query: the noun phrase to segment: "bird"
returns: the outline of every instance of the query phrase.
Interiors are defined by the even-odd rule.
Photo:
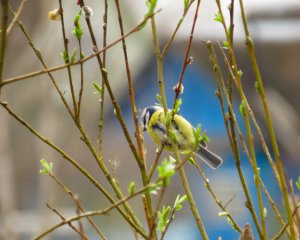
[[[218,168],[223,162],[222,158],[208,149],[207,143],[202,140],[196,147],[197,142],[194,134],[195,130],[191,123],[182,116],[180,114],[176,113],[171,121],[173,131],[176,135],[176,143],[180,152],[185,153],[193,151],[197,156],[209,166],[214,169]],[[164,149],[168,151],[173,152],[173,142],[170,137],[166,137],[167,131],[164,109],[160,106],[150,106],[143,109],[141,117],[141,125],[144,132],[146,131],[152,140],[159,146],[164,146]]]

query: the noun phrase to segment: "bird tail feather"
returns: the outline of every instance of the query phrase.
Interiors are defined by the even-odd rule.
[[[219,156],[208,149],[207,147],[203,146],[200,145],[196,153],[197,156],[209,166],[214,169],[218,168],[223,162],[223,159]]]

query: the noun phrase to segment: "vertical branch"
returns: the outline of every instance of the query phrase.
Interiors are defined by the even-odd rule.
[[[137,142],[140,160],[143,162],[143,165],[140,165],[140,169],[142,177],[143,185],[145,187],[148,183],[147,178],[146,165],[144,152],[144,148],[141,136],[138,120],[135,100],[134,93],[133,84],[132,80],[130,67],[129,65],[127,49],[126,44],[126,40],[122,38],[122,43],[125,63],[128,82],[129,93],[132,113],[133,117],[134,127],[135,125],[135,135]],[[115,0],[116,6],[117,7],[118,17],[121,35],[123,36],[124,34],[124,30],[121,11],[120,9],[119,0]],[[149,214],[150,214],[151,217],[153,213],[152,206],[152,202],[151,197],[149,192],[146,192],[145,195]],[[154,222],[152,222],[152,225],[154,225]]]
[[[253,42],[250,36],[244,9],[243,2],[244,1],[240,0],[240,6],[241,12],[245,33],[246,40],[246,44],[250,58],[251,64],[258,84],[259,94],[260,95],[264,110],[267,124],[270,136],[270,138],[275,157],[277,168],[279,174],[280,182],[286,210],[290,227],[291,239],[295,239],[295,231],[293,225],[292,209],[289,202],[287,189],[287,185],[285,181],[284,172],[281,159],[276,137],[268,106],[265,94],[265,92],[260,72],[256,59],[256,56]]]
[[[194,17],[192,26],[189,38],[189,40],[185,53],[184,61],[183,62],[181,71],[178,83],[176,88],[175,89],[175,96],[173,104],[173,108],[175,105],[176,101],[178,98],[181,91],[183,79],[186,68],[189,63],[189,55],[192,43],[193,37],[194,32],[198,15],[199,8],[200,6],[201,0],[197,0],[197,4]]]
[[[101,88],[102,90],[100,94],[100,109],[98,125],[98,152],[99,156],[103,156],[103,134],[104,114],[104,110],[105,90],[105,83],[103,78],[102,77],[101,84]],[[104,6],[103,25],[103,49],[105,49],[107,45],[107,32],[108,12],[108,0],[105,0],[104,2]],[[103,53],[103,63],[104,69],[106,66],[106,50],[104,50]]]
[[[80,118],[80,116],[81,104],[83,92],[84,84],[84,76],[83,63],[80,63],[80,84],[79,97],[77,107],[78,110],[76,118],[78,122]],[[82,47],[81,38],[78,39],[79,53],[79,54],[81,60],[83,56]]]
[[[2,16],[1,23],[2,21],[1,28],[1,32],[0,39],[1,37],[0,48],[0,84],[2,83],[3,77],[4,64],[6,45],[6,31],[8,23],[8,0],[1,0],[2,12]],[[1,88],[0,90],[0,97],[1,95]]]
[[[18,25],[28,41],[28,43],[41,63],[43,66],[46,71],[48,68],[44,60],[40,51],[35,45],[32,41],[27,31],[21,22],[17,19],[16,21]],[[47,73],[53,84],[61,99],[63,103],[73,120],[75,119],[75,117],[72,112],[70,108],[64,95],[60,89],[60,88],[53,76],[51,72],[47,72]],[[11,8],[10,10],[13,15],[17,15],[16,14]]]
[[[68,40],[66,36],[65,30],[64,19],[63,9],[62,4],[62,0],[58,0],[59,2],[59,11],[61,19],[61,24],[63,37],[64,47],[65,51],[66,59],[65,58],[66,63],[69,63],[69,55],[68,44]],[[71,69],[69,65],[67,68],[68,73],[69,83],[70,86],[72,99],[73,103],[74,111],[74,115],[77,116],[77,107],[76,103],[74,90],[72,76]]]
[[[246,206],[249,210],[251,214],[260,237],[262,238],[263,235],[261,230],[260,227],[257,216],[255,212],[253,204],[249,190],[241,167],[240,156],[237,143],[237,139],[235,133],[235,128],[231,129],[231,133],[232,141],[231,147],[234,155],[235,163],[241,183],[247,200],[246,202]],[[216,80],[218,85],[219,85],[223,88],[221,89],[226,89],[225,85],[216,55],[213,47],[211,43],[210,42],[206,44],[206,45],[210,53],[210,58]],[[231,111],[231,116],[235,116],[231,108],[229,111]],[[229,99],[227,99],[228,105],[231,103]],[[231,117],[230,121],[234,121],[236,119],[232,118]],[[231,126],[235,126],[235,123],[232,123]]]

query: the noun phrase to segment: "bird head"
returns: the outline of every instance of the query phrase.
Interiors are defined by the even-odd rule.
[[[151,118],[151,117],[153,114],[155,112],[160,109],[162,108],[159,106],[151,106],[146,108],[145,108],[142,113],[141,118],[141,122],[143,130],[144,131],[148,130],[147,129],[148,123]]]

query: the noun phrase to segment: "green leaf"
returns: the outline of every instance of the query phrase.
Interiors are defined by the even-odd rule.
[[[240,80],[243,74],[243,71],[242,70],[238,70],[238,71],[237,73],[239,78]]]
[[[223,46],[224,49],[229,49],[229,42],[227,41],[223,41],[224,48]]]
[[[189,0],[184,0],[184,10],[185,12],[189,4]]]
[[[158,211],[158,215],[157,215],[159,220],[158,223],[158,230],[162,232],[162,230],[163,232],[166,226],[169,221],[169,214],[171,210],[171,207],[170,206],[166,207],[164,204],[163,207],[161,211]]]
[[[300,190],[300,175],[298,178],[298,181],[295,183],[298,189]]]
[[[252,48],[254,47],[253,39],[249,36],[247,37],[246,38],[246,45]]]
[[[156,5],[158,0],[150,0],[146,1],[146,3],[148,7],[148,14],[147,12],[146,17],[153,15]]]
[[[174,209],[177,211],[181,210],[182,208],[183,203],[187,200],[187,195],[183,195],[181,198],[180,195],[177,195],[174,205]]]
[[[52,173],[53,162],[52,164],[52,162],[48,163],[45,159],[41,159],[40,162],[43,168],[40,170],[41,175],[42,174],[47,174]]]
[[[177,99],[175,103],[174,112],[177,113],[180,111],[180,108],[182,104],[182,99]]]
[[[192,154],[189,158],[188,160],[190,164],[194,165],[195,167],[196,165],[196,163],[194,154]]]
[[[167,186],[170,184],[170,179],[175,173],[175,169],[176,165],[175,164],[176,160],[170,156],[169,159],[164,159],[161,164],[162,165],[158,166],[158,173],[159,177],[164,178],[165,178],[165,182]]]
[[[263,217],[266,218],[267,216],[267,210],[264,206],[263,213]]]
[[[60,55],[63,59],[66,64],[70,63],[69,62],[69,58],[67,53],[64,49],[64,51],[60,52]]]
[[[177,135],[176,132],[175,132],[171,130],[169,130],[169,134],[171,138],[174,143],[178,143]]]
[[[172,111],[168,111],[165,118],[166,124],[168,126],[172,125],[171,124],[172,118],[173,118]]]
[[[135,190],[135,182],[133,181],[129,184],[128,191],[128,192],[130,195],[134,194]]]
[[[230,214],[227,212],[219,212],[218,215],[220,217],[226,217]]]
[[[94,82],[93,81],[93,85],[96,91],[95,94],[101,94],[102,92],[102,88],[101,87],[98,83]]]
[[[74,24],[74,28],[72,32],[75,37],[79,40],[80,40],[83,34],[83,28],[81,26],[79,20],[80,22],[80,19],[82,11],[80,10],[76,16],[75,15]]]
[[[157,195],[157,191],[161,189],[162,183],[163,182],[159,182],[157,183],[156,183],[148,188],[147,189],[146,191],[151,194]]]
[[[70,59],[70,63],[73,64],[75,62],[77,50],[75,49],[77,48],[73,49],[72,54]]]
[[[196,140],[196,145],[198,145],[201,141],[202,140],[201,135],[201,124],[200,125],[199,123],[194,131],[194,136]]]
[[[244,100],[243,100],[241,104],[240,105],[240,111],[243,116],[245,116],[246,112],[246,104]]]
[[[157,101],[158,99],[158,105],[162,106],[162,98],[157,92],[156,97]]]
[[[214,20],[218,22],[222,23],[223,19],[222,21],[222,16],[220,12],[220,10],[216,15],[215,13],[215,17]]]

